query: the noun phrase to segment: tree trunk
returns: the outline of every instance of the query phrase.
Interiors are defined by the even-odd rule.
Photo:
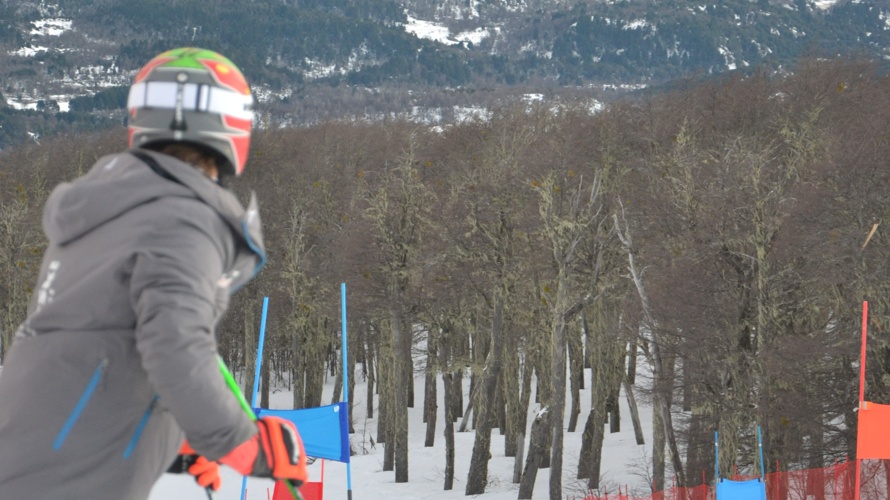
[[[244,348],[243,352],[244,358],[244,366],[242,382],[242,391],[250,403],[252,396],[252,388],[256,366],[256,342],[253,329],[254,316],[250,308],[247,308],[244,318],[244,325],[243,336]]]
[[[588,322],[588,314],[582,314],[582,322],[584,330],[588,332],[588,347],[587,354],[591,367],[590,400],[591,408],[586,422],[582,440],[582,446],[578,469],[578,479],[588,478],[588,489],[598,489],[600,484],[602,445],[604,439],[606,416],[607,418],[606,405],[610,390],[610,381],[616,365],[614,361],[615,356],[611,355],[615,350],[615,343],[608,338],[606,334],[605,320],[602,309],[596,308],[593,315],[595,327],[591,328]]]
[[[443,390],[443,400],[445,427],[444,431],[445,445],[445,457],[444,490],[449,490],[453,489],[454,471],[455,449],[454,421],[452,397],[454,392],[453,373],[448,369],[450,354],[450,347],[444,338],[438,352],[439,364],[442,370]]]
[[[520,483],[522,476],[522,467],[524,455],[525,436],[524,433],[520,433],[517,437],[517,444],[514,462],[514,469],[512,482],[516,484]]]
[[[306,387],[304,407],[309,408],[321,406],[324,387],[324,383],[325,373],[324,366],[316,366],[310,365],[306,367]]]
[[[568,432],[575,432],[581,409],[580,392],[583,387],[583,349],[579,330],[577,334],[573,333],[567,335],[569,354],[569,366],[571,393],[571,407],[568,426]]]
[[[324,389],[324,382],[326,374],[324,365],[326,358],[328,333],[326,320],[320,319],[313,322],[306,333],[305,343],[303,347],[308,356],[304,355],[304,372],[305,382],[303,408],[311,408],[321,406]]]
[[[459,432],[466,432],[469,421],[475,407],[476,391],[471,389],[469,396],[469,402],[465,410],[459,426]]]
[[[426,434],[425,447],[433,447],[435,442],[435,435],[437,416],[437,388],[436,375],[437,371],[436,366],[436,340],[433,338],[428,338],[428,351],[427,364],[425,378],[424,405],[424,421],[427,425]]]
[[[366,417],[370,419],[374,417],[374,397],[377,378],[377,370],[375,370],[375,365],[377,362],[377,356],[372,343],[368,342],[365,356],[365,360],[367,372],[366,403]]]
[[[653,493],[659,491],[664,491],[665,485],[665,426],[659,411],[653,411],[653,437],[652,460],[652,469]],[[653,405],[657,408],[661,403],[655,400],[662,398],[656,392],[653,396]]]
[[[622,383],[624,388],[625,394],[630,411],[636,443],[638,445],[644,444],[644,437],[638,410],[633,390],[633,386],[629,383],[627,379],[624,379]]]
[[[619,387],[617,386],[611,390],[608,400],[607,406],[609,414],[610,433],[616,433],[620,432],[620,419],[619,396]]]
[[[496,401],[496,391],[502,363],[504,344],[501,340],[503,323],[503,298],[496,289],[494,296],[490,341],[488,352],[477,390],[479,394],[472,398],[476,408],[476,431],[465,495],[474,495],[484,493],[488,478],[488,462],[491,456],[490,451],[491,430],[494,422],[494,410],[492,403]]]
[[[686,487],[686,477],[673,423],[671,412],[673,397],[672,386],[673,388],[675,356],[667,356],[663,363],[661,379],[662,379],[661,385],[664,395],[663,403],[661,407],[662,418],[665,426],[665,432],[672,465],[677,481],[677,486]]]
[[[377,440],[384,443],[384,449],[382,469],[384,471],[393,471],[395,468],[395,445],[393,444],[394,440],[392,437],[387,424],[381,423],[378,428],[378,436],[382,437],[386,440],[384,441]],[[384,406],[381,406],[380,416],[382,416],[389,412],[383,410]]]
[[[292,400],[293,408],[298,409],[304,408],[303,402],[305,394],[304,391],[304,379],[303,374],[304,370],[302,346],[300,342],[300,335],[298,330],[293,333],[292,347],[294,354],[292,358],[291,374],[293,390],[293,395]]]
[[[263,362],[261,366],[261,387],[260,408],[270,408],[270,378],[271,367],[269,366],[270,362]]]
[[[692,371],[687,365],[687,361],[684,359],[682,369],[682,410],[685,412],[691,412],[693,405],[694,389],[696,382],[693,378]]]
[[[490,424],[490,410],[489,405],[477,403],[478,408],[477,410],[475,438],[474,445],[471,457],[466,489],[465,495],[478,495],[484,493],[488,478],[488,462],[491,457],[490,452],[490,442],[492,426]]]
[[[355,394],[355,378],[356,354],[355,349],[347,349],[346,369],[347,369],[348,390],[347,395],[351,398],[353,398]],[[353,434],[355,433],[354,422],[354,406],[350,400],[348,403],[348,413],[347,417],[348,421],[348,433]],[[347,338],[347,344],[351,343]]]
[[[562,500],[562,464],[564,433],[565,394],[566,380],[565,323],[562,319],[562,314],[558,314],[559,323],[554,332],[551,345],[552,365],[552,387],[551,391],[553,410],[551,416],[551,429],[552,437],[551,441],[549,494],[551,500]]]
[[[519,422],[518,427],[522,429],[524,434],[528,426],[528,410],[531,398],[531,393],[533,369],[532,365],[528,360],[529,358],[527,354],[521,367],[522,375],[522,383],[520,401],[520,407],[522,410],[519,414]]]
[[[592,438],[592,449],[590,467],[590,476],[588,480],[588,488],[592,490],[598,489],[600,485],[602,462],[602,449],[604,441],[605,432],[604,417],[605,412],[596,411],[593,419]]]
[[[397,305],[393,304],[390,308],[390,318],[393,347],[396,353],[393,359],[393,377],[395,381],[393,391],[395,395],[392,401],[394,405],[387,410],[392,424],[391,442],[386,443],[394,445],[395,477],[395,483],[403,483],[408,481],[408,393],[403,385],[409,380],[409,373],[413,374],[413,368],[410,357],[405,358],[404,347],[408,335],[400,312]]]
[[[688,486],[694,486],[695,482],[693,478],[698,476],[698,471],[704,471],[704,484],[708,484],[713,478],[714,461],[713,448],[713,430],[710,426],[707,418],[698,412],[694,412],[691,416],[689,422],[686,469],[690,474],[690,479],[692,482]]]
[[[382,471],[394,471],[394,445],[392,437],[392,429],[390,413],[392,409],[395,390],[393,388],[394,382],[391,340],[388,335],[381,335],[381,343],[378,347],[378,385],[379,389],[378,412],[378,435],[377,442],[385,444]]]
[[[812,482],[807,489],[808,492],[813,492],[812,500],[826,500],[825,491],[823,484],[824,476],[824,472],[821,471],[825,466],[824,456],[819,451],[823,450],[824,442],[822,427],[818,426],[814,431],[809,433],[810,443],[812,450],[809,454],[808,467],[812,470],[821,472],[818,475],[814,474],[808,474],[807,480]],[[890,462],[882,459],[885,475],[884,480],[887,485],[886,480],[890,478],[890,469],[888,469]],[[759,455],[757,455],[757,459],[754,465],[761,466]],[[756,467],[754,472],[760,476],[761,467]],[[822,422],[821,415],[819,415],[817,421]],[[763,469],[767,469],[764,464]]]
[[[546,444],[550,436],[549,411],[544,407],[536,416],[532,423],[531,429],[529,450],[519,489],[518,500],[530,500],[532,497],[537,473],[548,452]]]
[[[451,413],[453,421],[456,421],[464,415],[463,400],[463,370],[459,368],[453,371],[452,390],[452,394]]]
[[[343,380],[342,371],[339,367],[339,364],[332,362],[331,370],[335,370],[335,381],[332,393],[331,404],[335,404],[341,401],[343,385]]]
[[[507,349],[504,354],[504,364],[502,381],[503,387],[506,429],[504,443],[504,452],[506,457],[515,457],[521,444],[519,441],[524,433],[524,421],[521,414],[526,412],[526,408],[521,406],[520,368],[519,353],[518,349]]]
[[[635,379],[637,363],[638,346],[636,342],[631,342],[628,346],[627,369],[627,380],[630,385],[635,385]]]
[[[495,393],[495,404],[494,408],[497,426],[499,430],[499,435],[504,436],[506,432],[506,408],[505,385],[504,378],[503,376],[499,376]]]
[[[595,490],[599,488],[601,469],[601,454],[604,432],[604,417],[603,413],[592,408],[588,415],[582,436],[582,445],[579,460],[577,476],[578,479],[588,479],[587,486],[588,490]]]
[[[414,375],[413,370],[413,361],[407,361],[404,367],[405,372],[404,376],[405,380],[406,397],[405,395],[406,408],[414,408],[415,404],[414,383],[413,379]],[[405,359],[411,360],[411,353],[410,342],[407,350],[407,354],[402,354],[409,356]]]

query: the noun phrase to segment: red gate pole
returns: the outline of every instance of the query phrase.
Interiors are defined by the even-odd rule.
[[[860,366],[859,408],[860,413],[862,411],[864,399],[865,387],[866,344],[867,338],[868,302],[864,300],[862,314],[862,340]],[[857,450],[857,456],[855,460],[855,481],[854,500],[860,500],[860,486],[861,460]],[[857,434],[859,431],[857,424]]]

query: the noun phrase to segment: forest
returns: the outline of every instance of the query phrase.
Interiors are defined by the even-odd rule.
[[[246,172],[230,186],[244,200],[255,190],[260,201],[269,261],[255,280],[232,297],[232,306],[218,332],[222,357],[252,382],[260,301],[269,296],[261,404],[267,406],[269,386],[286,385],[294,392],[294,408],[319,406],[324,375],[339,373],[339,286],[347,282],[349,293],[349,363],[378,396],[376,441],[385,445],[384,466],[400,482],[409,482],[406,408],[423,403],[427,423],[446,422],[445,440],[467,425],[476,431],[466,494],[484,493],[492,431],[505,435],[505,454],[516,457],[521,498],[529,498],[539,469],[550,468],[549,498],[561,498],[562,446],[566,439],[583,439],[577,474],[596,488],[604,433],[616,428],[620,392],[652,402],[655,422],[649,465],[656,491],[674,478],[681,486],[713,481],[713,435],[719,430],[722,475],[754,466],[756,426],[762,427],[766,467],[819,468],[855,454],[861,307],[868,300],[870,312],[866,400],[890,404],[890,346],[884,329],[890,304],[890,228],[882,222],[890,212],[890,79],[874,61],[850,59],[802,59],[785,75],[764,71],[677,83],[670,91],[616,101],[596,113],[579,103],[547,108],[525,102],[496,109],[486,118],[433,128],[406,122],[327,122],[308,127],[258,128]],[[0,153],[0,323],[4,356],[25,313],[46,241],[40,228],[42,205],[53,186],[82,174],[100,157],[126,148],[124,128],[62,135]],[[579,414],[583,369],[592,369],[590,414]],[[445,381],[445,405],[436,408],[436,378]],[[414,395],[410,377],[426,377],[425,393]],[[527,421],[532,400],[549,409]],[[467,401],[455,387],[468,379],[472,388]],[[446,489],[452,487],[453,465],[445,464]]]

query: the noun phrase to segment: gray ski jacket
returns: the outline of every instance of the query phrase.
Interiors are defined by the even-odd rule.
[[[228,305],[229,294],[252,278],[264,261],[260,221],[254,198],[245,210],[233,194],[210,181],[196,168],[166,155],[140,150],[156,160],[153,167],[128,152],[103,157],[84,177],[58,186],[48,199],[42,223],[49,241],[27,319],[19,328],[0,376],[0,500],[50,499],[144,499],[178,453],[184,436],[195,450],[214,461],[257,432],[226,385],[218,367],[215,327]]]

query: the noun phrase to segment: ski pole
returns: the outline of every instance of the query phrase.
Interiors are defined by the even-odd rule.
[[[250,404],[248,403],[236,381],[221,356],[218,355],[218,363],[220,370],[229,389],[235,396],[244,412],[249,416],[251,420],[256,421],[257,417]],[[304,500],[296,487],[292,483],[290,479],[283,479],[284,482],[292,496],[296,500]]]

